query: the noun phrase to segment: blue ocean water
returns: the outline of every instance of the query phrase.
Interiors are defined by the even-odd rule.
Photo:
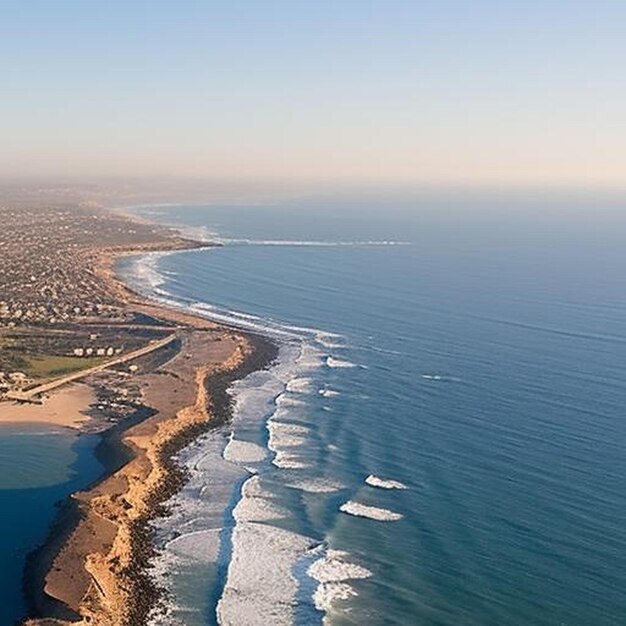
[[[78,489],[83,488],[98,476],[102,468],[94,456],[94,451],[98,438],[88,435],[80,436],[66,429],[37,424],[25,425],[3,425],[0,429],[0,540],[0,587],[3,591],[3,600],[0,604],[0,624],[10,626],[25,615],[26,607],[23,591],[23,576],[26,556],[45,541],[57,509],[56,504]]]
[[[626,263],[626,218],[618,211],[495,207],[427,208],[388,204],[357,205],[344,199],[245,206],[197,206],[142,209],[144,215],[221,237],[224,247],[123,261],[119,269],[134,286],[183,306],[269,332],[286,341],[279,369],[244,382],[233,392],[237,402],[234,424],[198,442],[180,457],[195,473],[190,488],[177,499],[176,528],[186,523],[197,543],[186,544],[162,522],[163,561],[180,624],[216,624],[216,604],[225,624],[247,608],[260,612],[280,599],[279,584],[297,601],[297,609],[276,616],[272,623],[463,625],[611,625],[626,621],[626,419],[626,293],[623,288]],[[369,475],[401,484],[405,489],[386,489],[365,484]],[[244,571],[252,581],[269,580],[268,588],[246,589]]]

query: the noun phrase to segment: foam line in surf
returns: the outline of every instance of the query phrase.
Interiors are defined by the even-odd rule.
[[[268,446],[270,450],[277,452],[287,447],[295,447],[300,446],[306,443],[310,429],[301,425],[282,422],[270,419],[267,424],[267,428],[269,432],[269,439]]]
[[[261,239],[247,239],[223,238],[219,241],[226,245],[268,246],[310,247],[327,247],[380,246],[399,246],[410,245],[410,242],[390,240],[335,241],[315,240],[283,240]]]
[[[233,554],[228,567],[225,587],[217,607],[218,624],[245,624],[249,626],[266,626],[271,615],[271,623],[276,626],[292,626],[294,619],[294,603],[297,591],[297,583],[293,573],[293,565],[306,551],[313,539],[266,523],[268,511],[273,514],[275,505],[267,495],[257,475],[245,481],[241,491],[242,498],[233,512],[236,522],[232,536]]]

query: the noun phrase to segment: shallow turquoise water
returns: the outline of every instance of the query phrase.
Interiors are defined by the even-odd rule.
[[[321,349],[325,355],[357,365],[351,368],[323,368],[311,375],[315,391],[328,387],[340,393],[331,399],[312,392],[293,416],[313,433],[302,454],[310,457],[312,469],[275,470],[275,497],[295,511],[300,531],[349,554],[373,573],[372,578],[350,582],[357,596],[336,606],[330,615],[335,624],[498,625],[611,625],[626,620],[626,493],[622,487],[626,468],[626,293],[622,287],[626,256],[626,223],[619,213],[579,210],[574,213],[528,209],[505,214],[477,209],[440,211],[397,209],[391,204],[364,208],[328,201],[322,205],[301,202],[274,206],[150,209],[162,219],[215,230],[227,240],[224,248],[166,256],[158,259],[159,292],[186,304],[212,303],[220,314],[233,310],[257,316],[259,325],[298,325],[340,334],[339,346]],[[286,470],[307,478],[332,477],[344,486],[335,496],[293,495],[279,480]],[[404,515],[400,521],[383,523],[339,513],[339,506],[349,499]],[[407,491],[384,491],[366,487],[363,479],[370,473],[406,483]],[[300,624],[320,619],[309,598],[301,597]],[[362,245],[372,240],[401,242],[409,245]],[[305,242],[342,242],[356,245],[301,245]],[[208,588],[201,605],[216,591]]]

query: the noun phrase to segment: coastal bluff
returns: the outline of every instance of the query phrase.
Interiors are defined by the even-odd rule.
[[[127,626],[143,623],[160,595],[145,571],[153,551],[149,523],[151,517],[164,513],[162,505],[182,484],[184,477],[171,458],[175,452],[220,418],[223,402],[224,382],[237,374],[254,352],[254,347],[246,337],[228,330],[188,328],[180,331],[181,347],[176,355],[156,370],[140,376],[143,401],[151,416],[128,429],[121,442],[131,450],[132,460],[87,491],[74,494],[73,499],[78,512],[78,521],[52,561],[35,604],[37,612],[45,617],[27,619],[27,626],[45,626],[49,624],[80,624],[98,626]]]

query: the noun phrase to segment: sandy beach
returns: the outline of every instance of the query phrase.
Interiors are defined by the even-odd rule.
[[[0,406],[0,426],[13,423],[44,423],[73,428],[79,428],[90,419],[85,413],[96,400],[95,393],[89,385],[81,383],[72,383],[56,390],[47,397],[43,404],[8,402],[3,402]]]

